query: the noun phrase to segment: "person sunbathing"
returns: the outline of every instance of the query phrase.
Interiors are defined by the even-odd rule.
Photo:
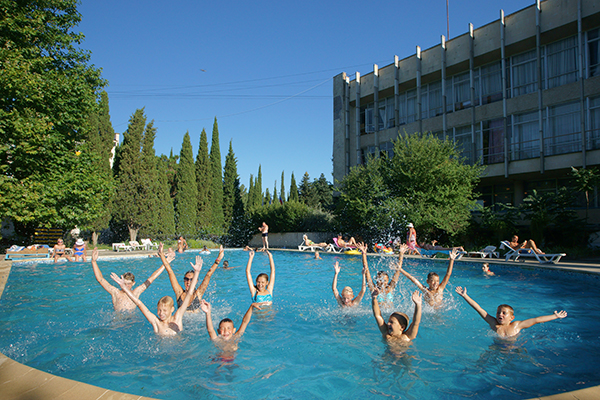
[[[455,250],[464,251],[464,249],[462,246],[450,247],[445,247],[437,245],[437,240],[432,240],[431,244],[423,243],[419,244],[419,248],[420,247],[427,250],[438,250],[447,251],[445,250],[451,251]]]
[[[337,245],[341,248],[353,248],[357,247],[357,243],[354,237],[352,237],[347,241],[349,242],[344,241],[341,234],[340,233],[337,237]]]
[[[309,239],[308,238],[306,234],[304,234],[303,237],[303,241],[302,245],[309,247],[316,246],[323,248],[329,247],[328,246],[328,244],[324,242],[318,243],[316,243]]]
[[[509,243],[510,247],[514,250],[525,249],[530,249],[534,251],[535,253],[540,254],[544,254],[544,252],[538,248],[533,240],[525,240],[524,242],[520,243],[519,241],[519,237],[516,235],[514,235]]]

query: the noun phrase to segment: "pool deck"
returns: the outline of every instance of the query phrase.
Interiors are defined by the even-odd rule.
[[[52,399],[69,400],[86,400],[90,399],[115,400],[152,399],[146,397],[117,392],[80,382],[60,377],[32,368],[15,361],[0,353],[0,399],[5,400],[48,400]],[[600,260],[591,260],[593,261],[562,262],[558,264],[542,264],[530,261],[518,262],[512,262],[513,264],[531,267],[557,269],[575,272],[600,274]],[[600,399],[600,385],[589,388],[542,397],[534,398],[548,400],[593,400]],[[138,251],[129,253],[117,253],[106,250],[100,253],[101,258],[137,257],[146,258],[155,252]],[[9,276],[13,261],[1,259],[0,264],[0,298]],[[505,263],[503,259],[491,259],[469,258],[465,257],[459,261],[499,263]],[[35,259],[46,263],[49,259]],[[277,249],[271,249],[275,251],[284,251]]]

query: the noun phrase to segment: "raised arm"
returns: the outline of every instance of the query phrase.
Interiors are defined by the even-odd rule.
[[[363,267],[362,274],[362,285],[361,290],[358,295],[354,298],[353,303],[355,305],[359,304],[362,300],[366,291],[366,269],[367,268]]]
[[[414,340],[417,336],[420,324],[422,311],[422,295],[419,291],[415,291],[412,295],[412,299],[415,305],[415,309],[412,323],[411,323],[405,333],[410,340]]]
[[[178,282],[176,277],[170,265],[170,263],[165,256],[163,250],[165,245],[161,242],[159,245],[158,254],[162,261],[163,265],[167,271],[171,285],[174,291],[176,299],[180,298],[184,291]]]
[[[273,257],[271,253],[267,249],[266,251],[267,255],[268,255],[270,266],[270,274],[269,283],[267,289],[271,294],[273,296],[273,292],[275,280],[275,267]]]
[[[104,279],[102,274],[99,268],[97,263],[98,255],[98,249],[94,248],[92,255],[91,263],[93,268],[94,275],[99,284],[108,292],[112,295],[119,290]]]
[[[246,269],[246,271],[247,282],[251,295],[253,298],[257,290],[256,289],[253,282],[251,274],[251,269],[252,263],[254,256],[254,250],[249,250],[249,257]]]
[[[377,299],[379,292],[380,291],[376,290],[372,292],[372,311],[379,329],[382,335],[383,335],[387,334],[388,330],[387,324],[385,322],[381,314],[379,303]]]
[[[366,281],[369,287],[369,289],[372,293],[375,289],[375,286],[372,279],[368,266],[367,255],[368,250],[367,245],[362,242],[361,242],[357,244],[357,248],[361,251],[362,255],[362,259],[363,269],[366,269]]]
[[[123,278],[118,276],[114,273],[115,272],[111,273],[111,277],[121,288],[126,294],[136,305],[151,324],[153,327],[155,333],[159,333],[158,325],[159,321],[157,316],[150,312],[148,308],[144,305],[142,301],[138,299],[126,285]]]
[[[449,281],[450,278],[453,270],[453,266],[454,262],[458,255],[458,249],[453,249],[449,254],[449,263],[446,274],[439,286],[439,290],[442,291],[445,287]]]
[[[335,298],[339,305],[344,305],[342,300],[340,297],[339,292],[337,288],[337,280],[340,269],[339,263],[337,260],[334,265],[334,275],[332,285],[332,290]]]
[[[417,279],[407,272],[402,268],[402,265],[401,265],[398,267],[400,272],[405,276],[419,288],[422,292],[426,291],[426,289]]]
[[[259,303],[252,303],[247,311],[244,316],[241,324],[239,328],[234,335],[237,338],[241,337],[244,333],[251,319],[253,308],[260,309],[261,309]]]
[[[206,326],[210,339],[213,340],[217,338],[218,337],[213,326],[212,318],[211,313],[211,305],[207,301],[203,299],[201,302],[201,309],[206,315]]]
[[[456,287],[455,291],[466,300],[469,305],[478,312],[481,317],[488,323],[493,330],[497,329],[496,328],[497,322],[496,318],[492,316],[483,309],[472,299],[467,295],[467,289],[460,287]]]
[[[138,298],[142,294],[165,269],[165,265],[164,264],[155,271],[153,273],[144,283],[134,289],[133,292]],[[175,253],[173,252],[167,254],[166,259],[169,264],[175,259]]]
[[[224,256],[224,250],[222,244],[219,249],[219,254],[217,258],[214,263],[206,274],[196,292],[197,298],[201,299],[207,288],[209,284],[211,277],[216,270],[219,264]]]
[[[525,320],[518,323],[517,328],[520,329],[525,329],[539,323],[543,323],[551,321],[557,319],[561,319],[567,317],[567,312],[563,310],[559,312],[555,310],[553,315],[542,316]]]
[[[175,320],[177,324],[181,325],[182,318],[192,300],[194,296],[188,293],[183,300],[182,304],[177,310],[175,314]],[[196,256],[196,263],[194,264],[190,263],[194,271],[194,275],[191,283],[189,288],[194,288],[197,283],[198,278],[200,271],[202,267],[203,260],[200,256]]]
[[[389,285],[392,290],[394,289],[399,279],[400,274],[402,269],[404,255],[408,249],[408,245],[402,244],[399,249],[399,256],[398,265]]]

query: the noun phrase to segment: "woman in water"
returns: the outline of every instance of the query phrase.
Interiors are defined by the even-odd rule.
[[[159,255],[168,273],[170,281],[176,297],[178,307],[180,307],[191,290],[193,298],[192,298],[186,311],[199,312],[201,303],[200,301],[209,284],[211,276],[217,268],[224,255],[224,251],[222,246],[220,245],[219,254],[214,263],[205,276],[199,287],[194,291],[191,286],[191,282],[194,275],[194,270],[191,270],[185,273],[184,278],[185,291],[180,285],[177,280],[176,276],[165,256],[163,250],[162,242],[159,248]]]
[[[275,268],[272,254],[267,250],[266,252],[269,258],[271,279],[269,281],[269,276],[264,273],[259,274],[256,279],[256,284],[254,285],[252,280],[251,269],[253,259],[255,254],[253,250],[250,250],[248,263],[246,269],[246,274],[248,286],[251,294],[253,303],[260,303],[260,305],[268,305],[272,304],[273,289],[275,280]]]
[[[359,243],[358,246],[362,253],[363,266],[366,271],[366,277],[371,293],[377,289],[378,293],[377,298],[378,302],[388,306],[392,305],[394,298],[394,290],[399,278],[400,272],[402,266],[404,253],[408,250],[408,246],[404,244],[401,245],[399,249],[399,264],[396,268],[396,270],[390,282],[388,273],[384,271],[378,271],[375,282],[371,277],[367,261],[367,255],[368,247],[363,243]]]

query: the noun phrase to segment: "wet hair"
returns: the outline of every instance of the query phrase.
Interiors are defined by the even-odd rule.
[[[392,317],[396,319],[404,331],[408,326],[408,324],[409,320],[407,315],[403,313],[399,312],[395,312],[390,315],[391,319]]]
[[[514,310],[510,305],[504,304],[502,304],[498,306],[497,310],[504,308],[508,309],[511,315],[514,316]]]
[[[345,287],[344,287],[342,291],[342,296],[345,293],[349,293],[353,295],[353,291],[351,287],[347,286]]]
[[[169,296],[164,296],[158,301],[157,305],[160,306],[161,304],[170,307],[174,307],[174,303],[173,299]]]
[[[433,277],[438,277],[439,280],[439,275],[435,272],[430,272],[427,276],[427,281],[428,281]]]
[[[190,274],[195,274],[195,272],[192,268],[192,270],[188,270],[184,275],[184,277],[189,274],[192,273]]]
[[[260,274],[256,277],[256,281],[262,276],[266,278],[267,282],[269,281],[269,277],[266,273],[262,273]],[[255,288],[257,289],[257,287],[255,284]]]
[[[123,279],[128,280],[132,282],[135,282],[134,274],[130,272],[126,272],[126,273],[122,275]]]
[[[233,326],[233,321],[229,318],[226,318],[222,319],[219,323],[218,328],[219,326],[219,330],[221,329],[221,325],[224,323],[231,323]]]

